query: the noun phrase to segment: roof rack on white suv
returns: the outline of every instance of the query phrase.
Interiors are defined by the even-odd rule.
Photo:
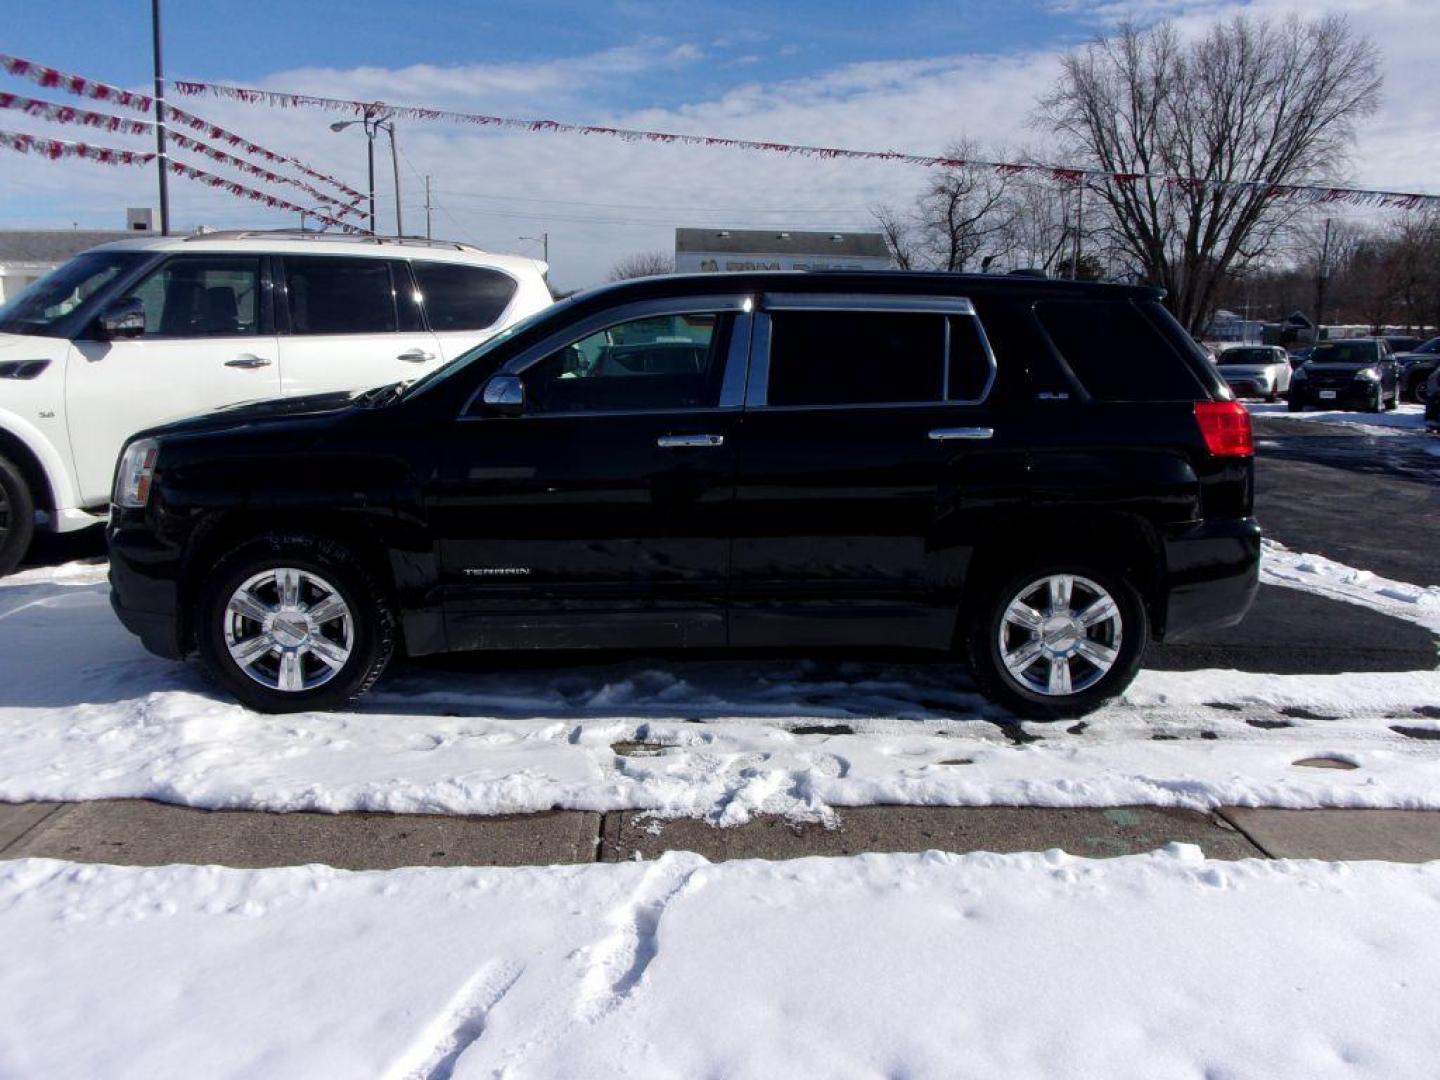
[[[184,237],[184,241],[201,241],[247,239],[290,239],[329,242],[373,243],[379,245],[399,245],[449,249],[470,252],[483,253],[483,249],[463,242],[404,236],[397,237],[366,234],[329,233],[297,229],[277,229],[273,230],[221,230],[200,232]]]

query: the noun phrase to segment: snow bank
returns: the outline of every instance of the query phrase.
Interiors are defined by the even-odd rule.
[[[1261,582],[1310,592],[1332,599],[1361,605],[1391,616],[1415,623],[1440,635],[1440,587],[1432,586],[1424,587],[1381,577],[1369,571],[1355,569],[1320,555],[1296,553],[1275,541],[1266,538],[1263,543]]]
[[[1203,1076],[1299,1078],[1431,1076],[1440,1048],[1432,1007],[1440,990],[1440,864],[1204,861],[1197,848],[1177,845],[1155,854],[1095,862],[1060,854],[897,855],[714,864],[685,853],[644,864],[508,870],[407,870],[353,874],[317,867],[245,872],[211,867],[119,868],[34,860],[1,864],[0,1075],[59,1077],[488,1077],[869,1076],[1049,1078]]]
[[[1144,804],[1206,809],[1222,805],[1440,808],[1440,758],[1433,745],[1392,730],[1426,723],[1415,709],[1440,702],[1440,672],[1277,676],[1226,671],[1144,672],[1121,701],[1076,725],[1018,724],[978,697],[958,665],[849,662],[670,661],[438,673],[413,667],[388,678],[359,712],[276,717],[256,714],[210,693],[194,667],[150,658],[109,612],[101,566],[14,577],[0,586],[0,800],[51,800],[142,797],[202,807],[487,814],[551,809],[640,810],[732,824],[762,812],[826,821],[833,807],[870,804],[1102,806]],[[1435,613],[1428,592],[1397,600],[1407,587],[1270,545],[1266,550],[1266,578],[1428,621]],[[1349,772],[1299,767],[1296,760],[1332,756],[1357,766]],[[652,745],[642,756],[614,745],[638,740]]]
[[[1396,410],[1382,413],[1370,413],[1336,410],[1316,410],[1291,414],[1284,403],[1270,404],[1258,402],[1245,402],[1246,407],[1253,415],[1276,419],[1287,419],[1356,428],[1369,435],[1383,436],[1392,435],[1423,434],[1426,430],[1424,418],[1424,405],[1402,402]]]

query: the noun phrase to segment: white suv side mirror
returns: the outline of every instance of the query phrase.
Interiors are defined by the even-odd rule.
[[[113,302],[98,317],[95,324],[100,336],[105,339],[128,338],[144,335],[146,326],[145,308],[142,301],[134,296]]]

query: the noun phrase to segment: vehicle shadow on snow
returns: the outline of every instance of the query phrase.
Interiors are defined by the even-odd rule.
[[[424,715],[469,715],[475,712],[515,719],[681,718],[699,722],[731,718],[781,718],[798,723],[880,717],[902,720],[980,721],[1019,731],[1019,721],[980,695],[964,665],[905,651],[850,650],[777,652],[773,649],[659,652],[581,651],[452,654],[398,662],[362,703],[365,712],[403,710]]]

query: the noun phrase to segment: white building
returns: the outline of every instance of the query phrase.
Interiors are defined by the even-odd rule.
[[[767,270],[893,270],[893,261],[881,233],[802,232],[786,231],[677,228],[675,238],[675,269],[677,273],[724,272]]]

